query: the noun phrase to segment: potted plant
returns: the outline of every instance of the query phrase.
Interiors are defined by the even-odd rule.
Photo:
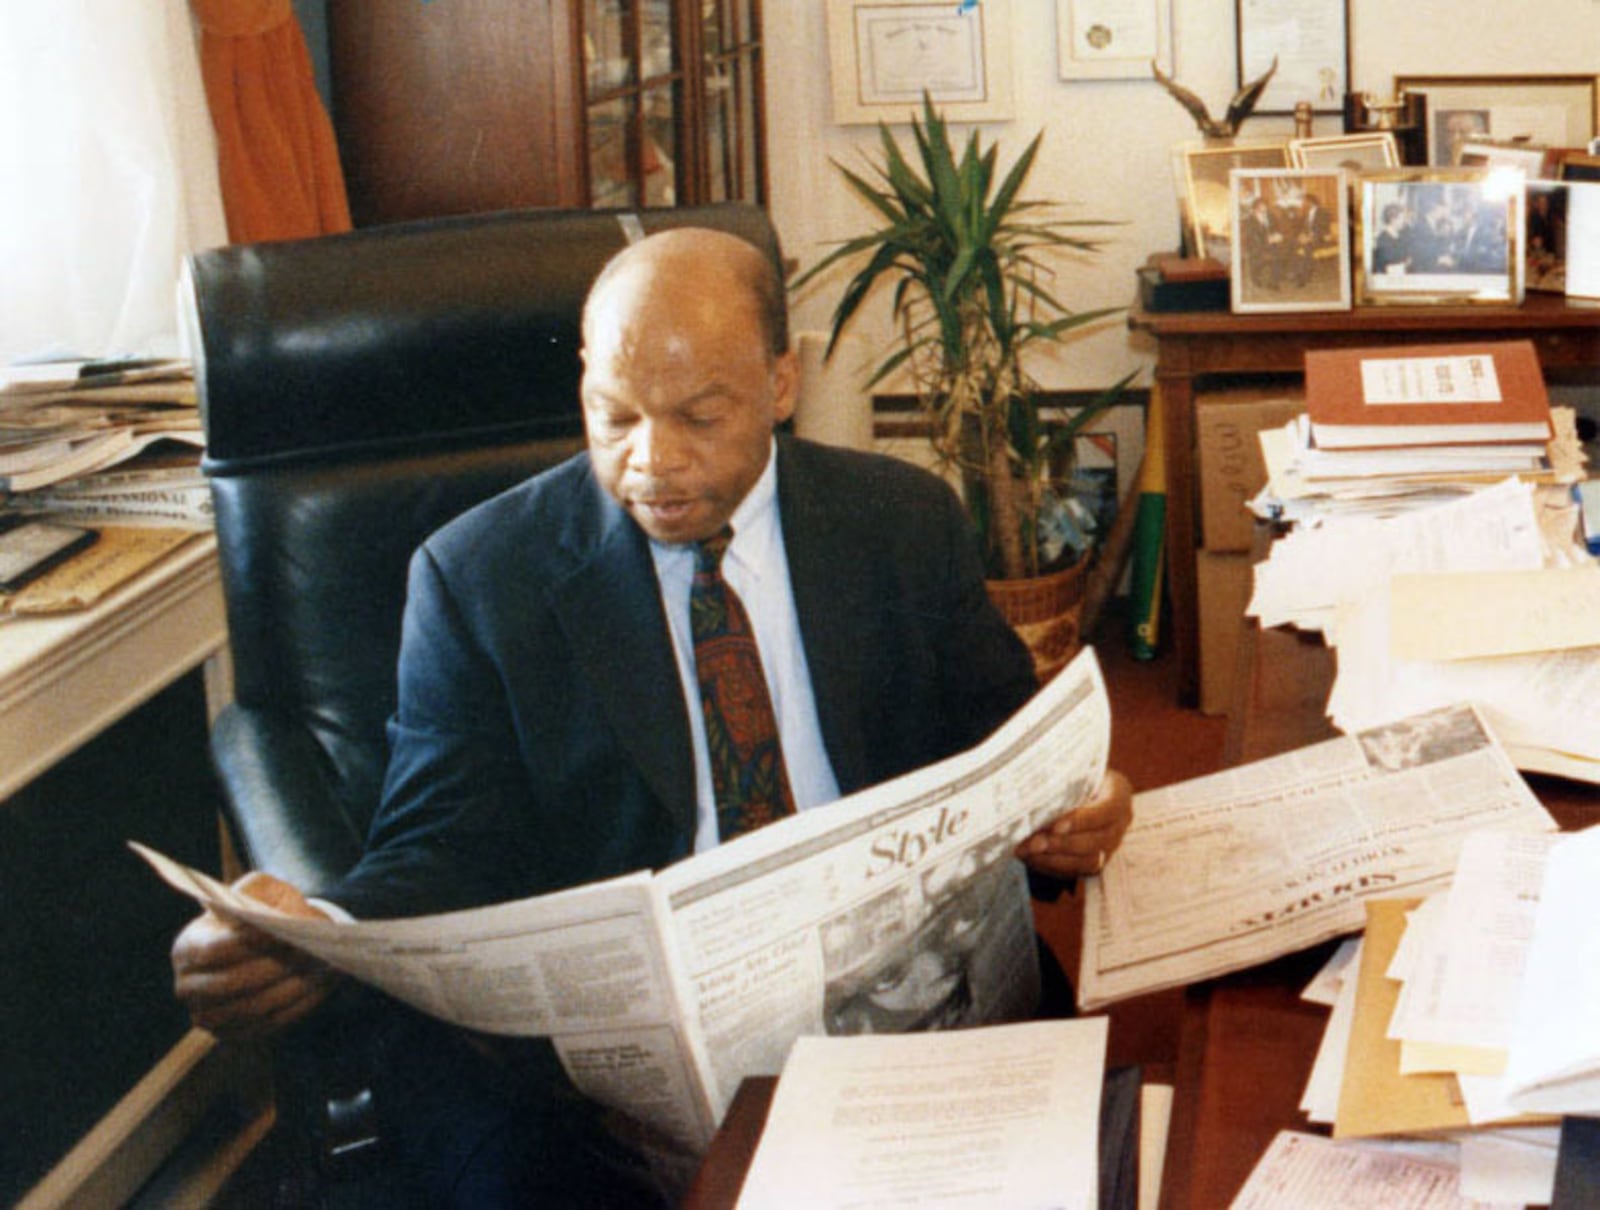
[[[983,149],[974,131],[958,161],[945,122],[925,96],[922,120],[911,120],[918,168],[908,159],[886,126],[880,125],[883,158],[874,181],[837,164],[850,186],[885,222],[875,230],[847,240],[794,282],[797,289],[842,261],[867,257],[844,289],[832,317],[829,354],[879,280],[889,282],[899,339],[870,376],[868,389],[900,370],[908,375],[928,423],[930,441],[941,463],[958,471],[966,501],[982,538],[994,596],[1004,611],[1015,596],[1033,603],[1044,591],[1080,595],[1085,551],[1065,541],[1076,510],[1069,487],[1074,436],[1120,396],[1132,373],[1065,422],[1051,424],[1039,413],[1037,385],[1025,362],[1034,346],[1061,343],[1078,330],[1121,309],[1070,312],[1051,292],[1052,271],[1039,255],[1053,249],[1092,254],[1100,245],[1079,230],[1110,225],[1102,220],[1060,218],[1047,203],[1020,198],[1043,135],[1037,135],[998,184],[996,145]],[[1067,652],[1044,653],[1032,642],[1042,673],[1064,663],[1078,644],[1074,611]],[[1027,640],[1037,619],[1010,617]]]

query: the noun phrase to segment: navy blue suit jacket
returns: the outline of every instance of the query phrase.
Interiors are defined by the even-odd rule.
[[[646,537],[596,481],[584,454],[468,512],[429,538],[412,560],[385,793],[363,859],[327,896],[363,918],[411,915],[519,898],[671,862],[691,852],[697,812],[688,718]],[[824,741],[842,792],[849,793],[960,751],[982,739],[1028,698],[1036,685],[1027,652],[987,600],[971,522],[953,492],[938,478],[896,460],[778,437],[778,501],[800,626]]]

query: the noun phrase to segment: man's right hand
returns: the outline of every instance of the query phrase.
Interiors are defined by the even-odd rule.
[[[194,1025],[226,1038],[250,1038],[269,1034],[306,1016],[325,999],[338,976],[320,962],[244,923],[227,919],[207,910],[179,932],[171,951],[176,996],[189,1012]],[[268,905],[295,916],[326,918],[297,888],[272,876],[257,871],[241,878],[234,888]]]

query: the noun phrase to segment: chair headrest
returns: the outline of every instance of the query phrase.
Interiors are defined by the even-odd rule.
[[[765,213],[751,204],[730,204],[643,211],[512,211],[401,224],[312,239],[223,247],[190,257],[181,296],[207,437],[207,470],[221,476],[284,460],[435,449],[455,439],[479,443],[574,435],[581,431],[579,329],[582,303],[598,270],[637,233],[685,226],[709,226],[745,237],[782,265],[778,239]]]

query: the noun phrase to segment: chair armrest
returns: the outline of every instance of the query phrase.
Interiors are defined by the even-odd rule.
[[[359,858],[364,840],[340,802],[320,745],[299,723],[268,710],[234,703],[224,709],[211,729],[211,752],[225,795],[231,826],[247,865],[275,874],[311,894],[339,879]]]

